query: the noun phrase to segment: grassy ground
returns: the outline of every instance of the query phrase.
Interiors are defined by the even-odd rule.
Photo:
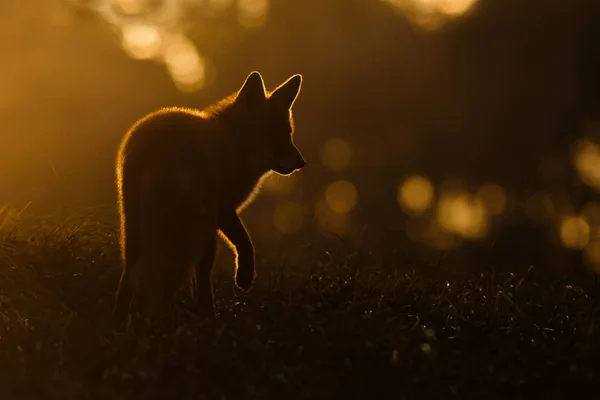
[[[600,296],[591,281],[551,278],[537,267],[515,274],[493,271],[451,278],[410,271],[385,269],[354,251],[341,258],[319,253],[312,264],[302,271],[287,265],[263,266],[255,287],[248,296],[233,291],[230,266],[221,269],[215,280],[220,321],[212,323],[198,320],[187,311],[185,291],[167,321],[151,323],[135,318],[122,325],[111,318],[110,307],[120,272],[115,231],[88,220],[81,226],[4,229],[0,242],[0,395],[8,399],[215,399],[390,398],[432,398],[439,395],[460,398],[593,398],[599,385],[599,352]]]

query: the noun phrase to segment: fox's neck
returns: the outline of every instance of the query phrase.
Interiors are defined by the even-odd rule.
[[[219,152],[222,156],[219,161],[220,166],[219,173],[220,201],[224,203],[228,207],[238,208],[243,204],[247,204],[249,199],[251,199],[255,193],[255,189],[261,177],[267,173],[268,169],[253,162],[233,136],[228,135],[221,143],[222,148]]]

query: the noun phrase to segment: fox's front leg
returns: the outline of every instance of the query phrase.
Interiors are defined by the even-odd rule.
[[[245,291],[249,290],[255,277],[255,267],[254,248],[250,238],[245,227],[237,214],[234,210],[221,210],[219,213],[219,228],[233,246],[236,254],[236,266],[235,283],[241,289]]]

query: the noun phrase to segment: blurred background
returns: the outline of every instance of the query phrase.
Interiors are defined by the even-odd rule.
[[[260,251],[299,257],[312,253],[304,249],[338,242],[351,247],[366,246],[383,261],[392,263],[410,254],[439,264],[442,256],[454,253],[462,266],[465,256],[511,263],[550,262],[559,264],[578,259],[600,272],[600,207],[595,190],[600,188],[600,3],[596,0],[227,0],[3,0],[0,4],[0,202],[17,210],[29,204],[29,212],[63,215],[94,212],[117,224],[114,160],[119,142],[132,122],[158,107],[176,105],[202,108],[238,89],[250,71],[260,70],[270,90],[296,72],[304,75],[303,89],[295,105],[296,143],[309,163],[303,171],[288,178],[275,176],[266,180],[261,196],[242,214]]]

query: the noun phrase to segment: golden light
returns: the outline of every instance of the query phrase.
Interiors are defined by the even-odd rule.
[[[588,140],[583,140],[576,145],[575,150],[575,157],[574,164],[580,178],[584,183],[600,191],[600,146]]]
[[[499,185],[491,183],[483,185],[477,190],[477,195],[482,201],[487,211],[488,215],[492,216],[496,216],[501,214],[506,209],[507,203],[507,196],[505,190]]]
[[[222,32],[226,30],[226,24],[240,24],[247,28],[255,28],[263,25],[266,20],[270,4],[269,0],[168,0],[163,1],[137,0],[99,0],[84,2],[83,6],[96,13],[120,32],[121,45],[127,55],[135,59],[146,60],[150,59],[164,63],[171,78],[179,90],[186,92],[198,90],[205,86],[208,80],[207,76],[215,77],[207,73],[207,69],[212,70],[193,43],[188,34],[190,27],[186,22],[187,17],[198,13],[211,18],[220,17],[223,28],[218,28],[218,32],[213,35],[212,29],[207,29],[200,35],[210,35],[210,40],[227,40]],[[229,10],[235,7],[239,22],[231,19]]]
[[[467,194],[456,194],[454,195],[445,195],[439,200],[437,211],[437,220],[441,227],[451,232],[454,232],[466,238],[473,239],[481,238],[487,234],[488,226],[487,215],[485,207],[482,201],[476,197],[471,196]]]
[[[161,33],[156,26],[137,23],[123,26],[122,31],[122,46],[123,48],[129,56],[135,59],[151,59],[160,55],[162,48],[162,40]]]
[[[115,6],[119,8],[121,12],[125,14],[132,15],[138,14],[143,11],[144,1],[142,0],[113,0]]]
[[[295,186],[296,174],[293,174],[288,176],[284,176],[274,173],[270,173],[265,176],[260,182],[260,186],[266,194],[281,195],[286,195],[292,192]]]
[[[562,219],[559,230],[561,242],[566,247],[572,249],[582,249],[586,247],[590,241],[591,233],[590,225],[585,218],[577,216],[569,216]]]
[[[431,29],[435,29],[442,25],[444,20],[456,17],[465,14],[473,7],[477,0],[382,0],[392,5],[396,11],[400,12],[415,24],[424,28]]]
[[[450,15],[458,15],[463,14],[469,10],[474,4],[477,0],[437,0],[438,6],[438,10],[445,14]],[[429,0],[421,0],[422,2],[435,3],[435,1]]]
[[[218,11],[222,11],[232,6],[234,1],[235,0],[207,0],[208,3],[211,8]]]
[[[397,191],[397,200],[401,207],[410,213],[419,214],[430,208],[434,200],[434,188],[432,183],[426,178],[422,176],[417,175],[407,178]]]
[[[263,25],[266,21],[269,5],[269,0],[238,0],[237,6],[237,17],[240,24],[248,28],[254,28]]]
[[[206,77],[205,64],[204,60],[199,54],[192,42],[184,36],[180,35],[176,35],[169,40],[164,56],[165,63],[174,81],[181,90],[193,90],[197,89],[203,85]]]
[[[304,223],[304,218],[305,210],[303,206],[294,202],[289,202],[280,205],[274,210],[272,220],[273,224],[278,231],[285,234],[291,234],[300,230]]]
[[[348,214],[341,214],[333,211],[326,200],[321,200],[316,204],[315,211],[316,224],[321,231],[328,233],[332,233],[342,237],[346,236],[349,231],[349,227],[350,223]]]
[[[349,142],[339,138],[330,138],[323,145],[320,154],[320,161],[325,167],[333,171],[340,172],[347,168],[351,163],[353,152],[352,147]]]
[[[325,198],[330,209],[336,213],[345,214],[350,212],[356,205],[358,201],[358,194],[356,188],[351,182],[344,180],[338,180],[328,185],[325,191]]]

